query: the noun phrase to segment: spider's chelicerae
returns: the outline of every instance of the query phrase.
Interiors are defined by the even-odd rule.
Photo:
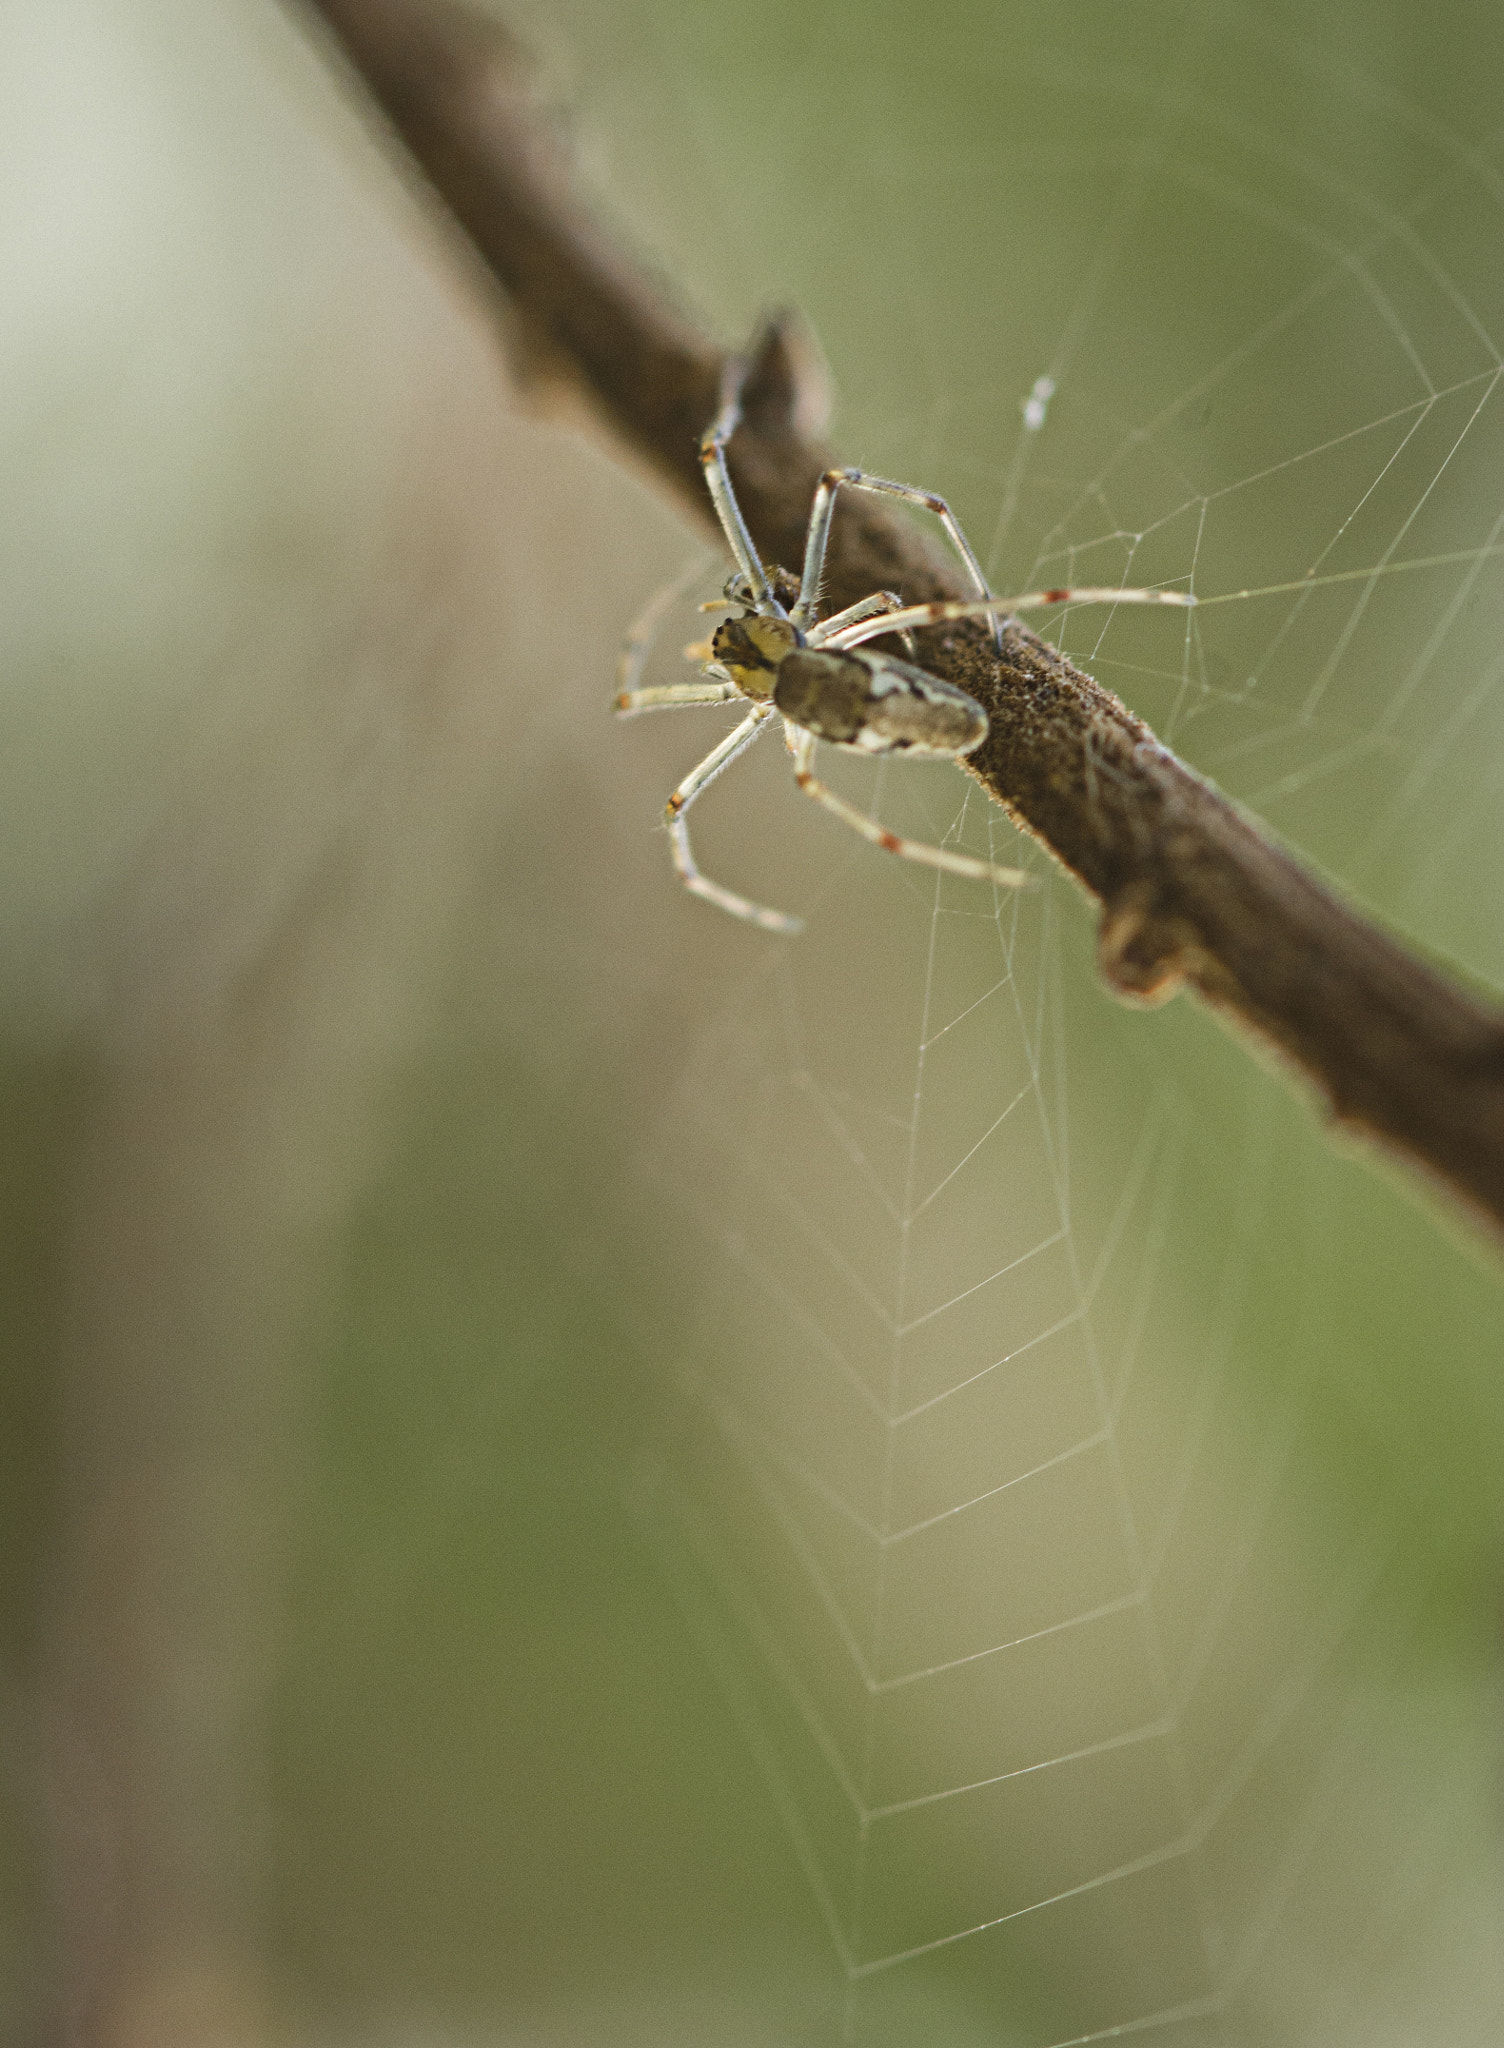
[[[1000,652],[1003,615],[1075,602],[1195,605],[1193,594],[1172,590],[1097,588],[1040,591],[1007,598],[992,597],[973,550],[945,502],[933,493],[851,468],[825,472],[813,501],[797,598],[786,610],[776,576],[765,570],[747,530],[730,481],[725,450],[738,425],[744,366],[730,365],[719,417],[701,440],[701,459],[709,491],[737,569],[726,585],[725,602],[737,612],[716,630],[700,684],[633,688],[651,639],[644,623],[628,637],[615,709],[624,716],[651,709],[748,701],[748,715],[683,779],[668,801],[665,814],[676,870],[690,891],[753,924],[787,934],[800,930],[802,919],[756,904],[701,874],[691,851],[685,813],[710,782],[751,745],[775,716],[781,717],[798,787],[875,845],[910,861],[1007,888],[1030,880],[1022,871],[893,834],[816,778],[812,766],[819,741],[859,753],[959,760],[980,745],[989,730],[986,711],[969,693],[909,662],[878,651],[857,651],[863,641],[897,633],[913,653],[909,629],[955,619],[991,616]],[[934,511],[964,564],[976,598],[905,606],[894,593],[878,592],[821,621],[814,620],[836,496],[842,485],[892,496]]]

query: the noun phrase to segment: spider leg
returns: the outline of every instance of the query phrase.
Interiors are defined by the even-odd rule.
[[[742,418],[740,396],[749,366],[741,358],[728,358],[723,373],[720,412],[700,440],[700,458],[708,489],[725,536],[742,574],[746,577],[757,610],[769,608],[782,615],[739,508],[730,479],[725,450]]]
[[[818,648],[833,632],[873,616],[903,609],[903,601],[896,593],[883,591],[874,593],[812,627],[806,637],[809,646]],[[917,655],[912,634],[901,631],[900,636],[911,659]]]
[[[702,683],[664,686],[622,691],[613,699],[613,708],[618,716],[628,716],[647,710],[685,706],[701,706],[741,700],[742,693],[728,682],[709,680]]]
[[[708,558],[702,557],[652,596],[625,636],[618,661],[616,703],[619,709],[626,697],[632,696],[665,614],[687,593],[705,572]]]
[[[966,567],[979,599],[988,600],[991,593],[974,551],[944,499],[929,491],[850,468],[825,471],[817,488],[808,525],[800,594],[792,615],[795,624],[805,629],[813,613],[823,572],[836,496],[841,484],[894,497],[923,507],[935,513]],[[995,617],[994,628],[999,653],[1002,649],[1002,627]]]
[[[903,838],[889,831],[816,778],[811,767],[817,743],[815,735],[796,728],[798,739],[790,746],[794,756],[795,779],[800,789],[876,846],[910,861],[976,880],[989,881],[1000,887],[1023,888],[1034,886],[1034,878],[1019,869],[1007,868],[945,848]]]
[[[802,929],[802,919],[763,907],[701,875],[693,856],[685,818],[686,811],[708,784],[754,742],[774,714],[772,705],[758,705],[680,784],[668,801],[665,812],[675,869],[689,891],[743,920],[769,930],[792,934]]]
[[[1175,590],[1122,587],[1086,587],[1031,592],[1007,598],[943,601],[911,606],[882,618],[857,621],[827,636],[821,645],[846,650],[885,633],[930,626],[950,620],[977,617],[997,617],[1002,614],[1062,607],[1075,603],[1118,604],[1195,608],[1198,601],[1193,593]]]

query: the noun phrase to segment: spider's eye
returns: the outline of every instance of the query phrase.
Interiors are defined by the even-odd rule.
[[[765,701],[770,698],[780,662],[802,641],[798,630],[787,620],[751,613],[724,621],[712,639],[713,660],[729,672],[737,687],[749,698]]]

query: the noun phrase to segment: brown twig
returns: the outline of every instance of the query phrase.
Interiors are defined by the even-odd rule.
[[[990,737],[967,765],[993,797],[1101,902],[1099,960],[1107,986],[1126,999],[1154,1004],[1186,984],[1306,1075],[1338,1121],[1398,1152],[1496,1226],[1504,1224],[1504,1017],[1336,899],[1224,796],[1173,756],[1125,705],[1026,628],[1010,621],[999,660],[986,627],[966,621],[925,635],[923,664],[967,688],[989,711]],[[724,354],[675,303],[670,292],[618,248],[575,196],[570,161],[533,97],[528,66],[504,31],[449,0],[306,0],[335,33],[348,59],[504,291],[532,349],[593,398],[615,429],[709,522],[696,441],[714,413]],[[816,479],[836,458],[820,438],[824,395],[815,354],[793,319],[772,321],[755,347],[741,428],[728,451],[737,496],[764,560],[797,565]],[[963,594],[951,565],[919,534],[875,504],[846,497],[834,526],[826,589],[833,608],[880,588],[898,588],[910,602]]]

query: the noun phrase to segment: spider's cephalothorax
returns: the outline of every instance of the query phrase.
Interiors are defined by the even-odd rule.
[[[699,793],[778,716],[782,722],[800,788],[874,844],[914,862],[1004,887],[1024,887],[1030,877],[971,855],[898,837],[826,786],[811,770],[818,742],[865,754],[960,759],[974,751],[988,735],[987,713],[971,695],[914,664],[875,650],[858,652],[859,643],[895,632],[912,652],[908,629],[966,617],[991,617],[1000,652],[1002,614],[1073,602],[1195,604],[1188,592],[1120,589],[1052,590],[1006,600],[992,598],[973,551],[942,498],[853,468],[826,471],[815,492],[797,597],[785,608],[795,583],[783,570],[763,568],[732,490],[725,450],[740,420],[739,394],[745,367],[733,363],[728,371],[722,410],[700,445],[706,483],[738,568],[726,586],[726,603],[741,609],[716,629],[702,684],[635,688],[661,600],[650,607],[624,648],[616,708],[623,714],[678,705],[748,702],[752,709],[673,792],[665,811],[677,873],[692,892],[765,929],[796,932],[801,920],[758,905],[701,875],[693,858],[684,815]],[[907,607],[891,592],[877,592],[827,619],[814,621],[836,495],[842,484],[898,498],[935,512],[964,563],[977,597]]]
[[[741,694],[756,703],[771,700],[780,666],[788,655],[805,647],[805,635],[782,614],[762,614],[750,610],[724,621],[711,639],[712,664],[727,673]]]

